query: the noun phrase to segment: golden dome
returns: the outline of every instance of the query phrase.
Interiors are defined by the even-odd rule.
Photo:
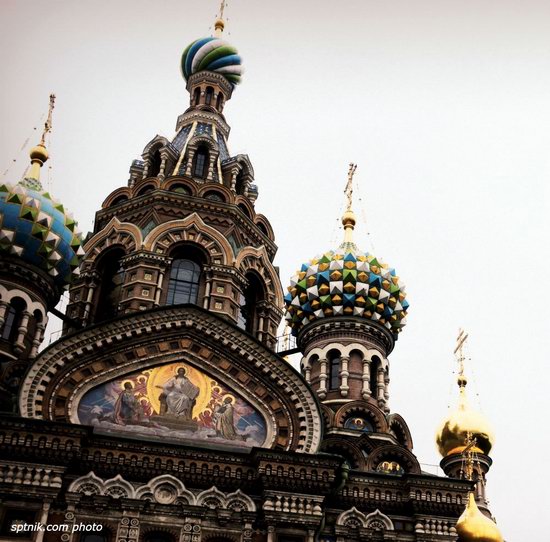
[[[29,155],[30,155],[31,160],[38,160],[43,163],[47,161],[49,157],[48,151],[44,145],[39,144],[31,148]]]
[[[460,392],[459,396],[458,407],[444,420],[436,434],[436,443],[440,453],[443,457],[450,455],[460,453],[466,448],[466,440],[469,432],[476,441],[476,445],[471,450],[476,453],[482,453],[488,455],[494,443],[494,433],[487,419],[480,413],[473,410],[469,407],[465,391],[466,381],[466,377],[462,376],[459,379]]]
[[[474,497],[473,492],[470,492],[467,505],[464,511],[457,522],[456,527],[460,542],[503,542],[503,538],[496,524],[490,519],[481,513],[477,506]]]

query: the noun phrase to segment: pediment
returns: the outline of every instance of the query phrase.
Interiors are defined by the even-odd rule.
[[[247,447],[251,446],[314,453],[319,449],[322,427],[320,410],[313,393],[300,374],[287,363],[252,337],[221,317],[193,305],[162,307],[126,316],[67,335],[43,351],[30,368],[22,384],[20,395],[20,412],[25,417],[90,425],[98,432],[108,432],[143,439],[167,439],[203,445]],[[190,413],[184,397],[173,396],[170,401],[172,406],[161,412],[161,395],[180,367],[184,369],[192,384],[200,389]],[[231,431],[228,414],[223,431],[220,422],[217,436],[207,436],[216,433],[215,411],[227,398],[231,399],[235,436]],[[126,407],[121,417],[120,412],[124,384],[128,384]],[[186,415],[194,424],[184,425]],[[152,434],[156,425],[160,426],[157,435]],[[177,403],[181,402],[179,420]],[[193,387],[186,390],[194,394]],[[166,427],[172,435],[167,437]]]

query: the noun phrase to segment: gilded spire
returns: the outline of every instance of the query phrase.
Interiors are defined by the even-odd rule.
[[[469,406],[466,391],[467,379],[465,375],[464,360],[465,362],[464,347],[469,335],[461,329],[458,335],[454,351],[459,367],[457,381],[459,388],[459,395],[457,408],[450,412],[436,433],[436,443],[442,456],[447,456],[463,452],[465,448],[464,440],[468,434],[475,436],[474,452],[489,455],[494,441],[494,433],[485,417],[480,413],[474,410]]]
[[[224,9],[226,5],[226,1],[225,0],[221,0],[219,16],[216,20],[214,24],[215,31],[214,33],[215,37],[220,38],[221,38],[222,35],[225,27],[224,14]]]
[[[24,179],[23,184],[32,189],[42,190],[42,187],[40,181],[40,170],[43,165],[48,159],[49,155],[45,145],[45,140],[48,133],[51,132],[52,124],[52,115],[55,104],[55,95],[51,93],[50,97],[48,113],[40,141],[39,143],[30,150],[31,168],[26,178]]]
[[[474,491],[470,491],[468,497],[468,501],[464,510],[457,522],[456,527],[460,542],[503,542],[502,536],[498,528],[494,522],[480,511],[475,500]],[[476,448],[476,439],[470,432],[466,432],[465,447],[462,453],[465,466],[464,470],[465,478],[470,481],[473,481],[474,464],[474,455]],[[461,334],[465,333],[461,330]],[[464,339],[466,340],[467,334]]]
[[[347,201],[346,210],[342,217],[342,223],[344,227],[344,244],[353,244],[353,235],[352,235],[356,222],[356,218],[352,208],[353,202],[353,179],[357,166],[356,164],[350,162],[348,173],[348,180],[344,191]]]

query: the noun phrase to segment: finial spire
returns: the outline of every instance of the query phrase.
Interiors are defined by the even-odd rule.
[[[40,181],[40,169],[44,163],[48,160],[49,156],[48,152],[45,146],[45,140],[48,133],[51,132],[52,124],[52,115],[55,104],[55,96],[52,92],[49,99],[49,105],[47,118],[45,123],[40,142],[30,150],[31,168],[29,173],[23,182],[30,188],[33,189],[41,190],[42,188]]]
[[[464,362],[465,358],[463,349],[464,345],[467,340],[469,335],[463,329],[459,329],[459,333],[456,342],[456,346],[454,352],[458,362],[459,366],[459,372],[458,376],[457,381],[459,388],[463,389],[467,383],[467,379],[465,375],[464,366]]]
[[[346,210],[342,217],[342,223],[344,227],[344,244],[350,243],[353,244],[353,240],[352,233],[356,223],[355,215],[352,208],[353,202],[353,179],[357,166],[356,164],[350,162],[348,172],[348,180],[344,191],[347,201]]]
[[[220,38],[222,37],[223,31],[225,27],[224,15],[224,11],[226,4],[226,0],[221,0],[220,8],[219,17],[215,22],[214,26],[215,30],[215,37]]]

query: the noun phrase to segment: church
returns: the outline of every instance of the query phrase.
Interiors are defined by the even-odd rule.
[[[268,218],[254,210],[259,191],[248,155],[230,153],[230,128],[223,109],[241,83],[242,61],[237,49],[223,38],[224,17],[215,22],[215,35],[195,40],[182,52],[181,69],[189,95],[189,108],[176,119],[176,136],[171,140],[158,134],[145,145],[141,158],[131,161],[127,186],[113,187],[95,216],[94,229],[84,240],[70,211],[42,187],[39,172],[49,157],[44,138],[52,127],[53,95],[42,138],[30,153],[30,167],[24,179],[0,186],[0,542],[202,542],[503,541],[486,503],[485,478],[491,464],[492,433],[485,419],[468,406],[462,351],[465,333],[458,338],[458,407],[443,423],[437,438],[444,477],[424,472],[413,450],[413,440],[404,417],[390,409],[390,356],[405,325],[410,302],[396,269],[361,249],[354,235],[353,185],[354,165],[348,171],[342,243],[296,265],[296,275],[284,285],[275,266],[276,238]],[[42,347],[49,313],[63,319],[62,336],[46,348]],[[55,309],[65,289],[71,298],[63,315]],[[301,353],[300,373],[291,366],[285,356]],[[278,337],[279,325],[285,319],[289,335]]]

